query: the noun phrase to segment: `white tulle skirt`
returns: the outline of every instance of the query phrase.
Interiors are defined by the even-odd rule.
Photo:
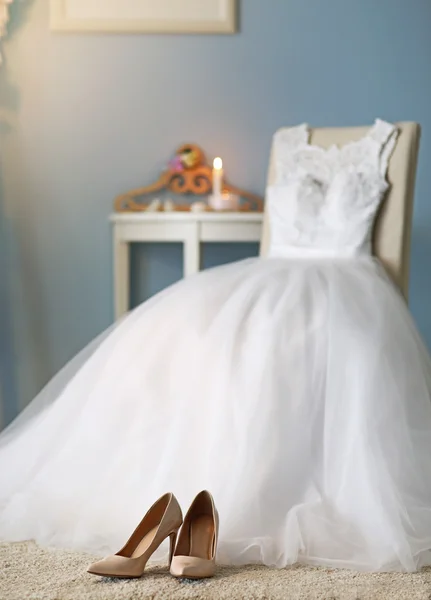
[[[431,562],[431,361],[402,299],[376,261],[368,259],[325,261],[251,259],[207,271],[174,285],[140,306],[86,349],[63,370],[0,437],[0,540],[34,539],[40,543],[103,554],[118,551],[151,504],[165,491],[174,491],[185,511],[196,493],[205,488],[213,492],[221,520],[218,558],[221,563],[240,564],[259,562],[280,567],[297,562],[365,570],[414,570]],[[164,547],[154,559],[165,559]]]

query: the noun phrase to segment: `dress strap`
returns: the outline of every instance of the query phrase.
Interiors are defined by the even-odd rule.
[[[379,119],[376,119],[374,126],[369,131],[368,136],[378,144],[379,148],[378,154],[379,166],[379,170],[382,176],[385,177],[387,172],[389,161],[397,139],[398,134],[398,130],[395,125]]]
[[[303,145],[308,143],[309,135],[309,129],[307,124],[302,124],[292,127],[279,129],[274,135],[274,143],[277,155],[283,155],[285,151],[289,152]]]
[[[285,180],[297,167],[295,160],[297,152],[301,149],[308,143],[309,133],[308,127],[305,123],[294,127],[280,129],[273,135],[273,156],[274,180],[276,184],[282,184]]]

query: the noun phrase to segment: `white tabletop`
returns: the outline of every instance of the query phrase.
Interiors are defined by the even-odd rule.
[[[141,211],[143,212],[112,213],[109,218],[110,221],[115,223],[134,222],[162,221],[199,222],[224,222],[222,221],[231,222],[239,221],[246,222],[261,222],[263,218],[263,213],[259,212],[248,212],[244,211],[240,212],[227,211],[225,212],[207,211],[203,212],[183,211],[156,211],[152,212]]]

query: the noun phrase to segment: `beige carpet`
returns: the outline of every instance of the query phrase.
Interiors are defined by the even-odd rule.
[[[124,580],[104,579],[86,574],[86,568],[93,558],[85,554],[53,550],[42,549],[32,543],[0,544],[0,600],[215,600],[431,600],[431,569],[412,574],[363,574],[340,570],[320,569],[300,566],[281,570],[253,566],[242,568],[220,568],[216,577],[211,580],[194,582],[174,580],[164,567],[152,567],[140,580]]]

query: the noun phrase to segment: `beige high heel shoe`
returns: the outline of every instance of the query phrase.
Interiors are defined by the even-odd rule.
[[[106,577],[129,578],[142,577],[146,564],[150,557],[166,538],[170,536],[170,552],[169,563],[171,562],[178,531],[182,523],[182,512],[177,500],[172,493],[167,493],[160,498],[148,511],[123,548],[117,553],[92,564],[88,569],[88,573]]]
[[[196,496],[187,513],[181,530],[171,563],[170,572],[174,577],[197,579],[211,577],[215,574],[216,565],[215,560],[218,539],[219,519],[212,495],[207,491],[202,491]]]

